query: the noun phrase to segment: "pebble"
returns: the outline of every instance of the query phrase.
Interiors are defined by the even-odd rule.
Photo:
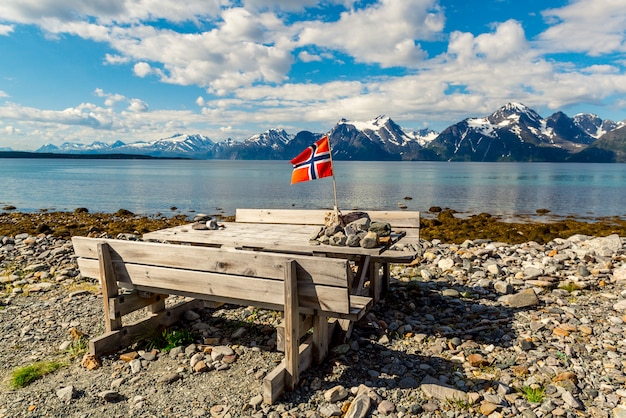
[[[183,322],[201,335],[196,343],[161,353],[132,346],[119,355],[97,359],[87,356],[24,389],[3,393],[0,403],[0,417],[45,416],[92,416],[98,418],[134,415],[139,416],[292,417],[371,416],[409,417],[414,416],[458,418],[473,416],[505,417],[570,416],[626,417],[626,338],[626,249],[623,238],[577,236],[540,245],[532,242],[512,245],[477,239],[460,244],[423,241],[419,263],[392,266],[390,292],[355,326],[349,341],[332,349],[326,362],[302,373],[299,387],[269,406],[261,400],[262,379],[283,357],[272,348],[274,326],[281,318],[270,311],[254,311],[262,325],[252,326],[247,319],[253,312],[245,307],[186,311]],[[93,280],[80,276],[69,241],[50,236],[21,234],[14,237],[0,237],[1,335],[6,348],[0,359],[7,369],[71,351],[70,329],[76,328],[89,334],[102,331],[101,297]],[[525,386],[543,390],[541,403],[531,403],[521,391]],[[209,317],[228,316],[230,321],[212,322]]]

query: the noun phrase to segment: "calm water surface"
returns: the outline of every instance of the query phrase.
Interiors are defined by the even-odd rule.
[[[114,212],[121,208],[142,214],[204,212],[234,214],[236,207],[257,208],[327,208],[333,206],[333,181],[329,178],[290,186],[291,165],[286,161],[148,160],[0,159],[0,206],[13,205],[20,211],[30,212],[42,209],[71,211],[78,207],[86,207],[92,212]],[[411,210],[427,211],[431,206],[449,207],[461,212],[472,213],[486,212],[504,216],[535,213],[537,209],[549,209],[554,215],[586,217],[615,216],[626,217],[626,164],[526,163],[368,162],[351,162],[337,161],[335,165],[337,192],[340,209],[397,210],[400,201]]]

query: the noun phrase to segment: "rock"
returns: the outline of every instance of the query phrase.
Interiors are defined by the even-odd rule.
[[[115,402],[119,401],[122,397],[122,395],[115,391],[111,390],[107,390],[99,393],[98,396],[107,402]]]
[[[69,402],[75,397],[76,393],[74,387],[70,385],[62,388],[56,391],[56,394],[59,399],[63,402]]]
[[[360,246],[363,248],[375,248],[380,245],[379,244],[378,235],[374,232],[370,231],[361,239]]]
[[[367,394],[363,393],[364,394],[357,395],[350,405],[344,417],[345,418],[363,418],[367,416],[371,405],[371,399]]]
[[[188,321],[195,321],[199,319],[200,319],[200,315],[192,310],[185,311],[184,318]]]
[[[444,401],[448,399],[452,399],[462,401],[467,401],[467,395],[465,392],[455,389],[448,385],[431,376],[427,375],[422,381],[420,387],[428,397],[435,398],[439,400]]]
[[[138,359],[134,359],[129,363],[131,368],[131,373],[135,374],[140,372],[142,368],[141,362],[142,361]]]
[[[513,308],[520,308],[524,307],[533,306],[539,304],[539,300],[536,295],[533,289],[525,289],[517,293],[508,296],[507,301],[508,305]]]
[[[235,354],[231,347],[225,346],[215,346],[211,351],[211,359],[214,361],[220,361],[225,356],[231,356]]]
[[[561,397],[565,403],[566,404],[571,407],[575,409],[583,409],[583,404],[578,400],[574,397],[570,391],[564,391]]]
[[[327,390],[324,394],[324,399],[328,402],[333,403],[345,399],[349,394],[343,385],[339,385]]]
[[[163,384],[170,384],[177,381],[181,379],[181,375],[177,372],[171,372],[163,375],[158,379],[158,383]]]
[[[375,233],[377,236],[381,237],[385,237],[390,235],[391,233],[391,226],[389,223],[381,222],[371,222],[370,227],[369,225],[368,231],[371,232]]]
[[[82,359],[81,363],[82,367],[86,368],[88,370],[93,370],[98,368],[101,367],[101,363],[97,357],[91,354],[85,354]]]
[[[328,405],[323,405],[319,408],[319,412],[322,417],[327,417],[340,416],[342,415],[342,411],[340,407],[335,404],[326,404]]]
[[[498,405],[487,401],[483,401],[480,406],[479,410],[484,416],[488,416],[498,409]]]
[[[395,411],[395,406],[393,403],[388,400],[384,400],[378,404],[377,411],[381,414],[385,416],[389,415]]]
[[[491,363],[480,354],[475,353],[471,354],[467,357],[470,366],[475,367],[482,367],[486,366],[490,364]]]

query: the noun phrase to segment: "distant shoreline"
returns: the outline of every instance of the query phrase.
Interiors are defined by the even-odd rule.
[[[162,159],[173,160],[185,160],[190,158],[176,157],[156,157],[147,155],[133,154],[66,154],[46,153],[22,151],[0,151],[0,158],[22,158],[45,159],[143,159],[141,160],[153,159],[158,160]]]

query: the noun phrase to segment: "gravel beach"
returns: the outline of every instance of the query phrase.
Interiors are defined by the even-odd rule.
[[[276,349],[275,325],[280,321],[280,313],[245,307],[227,306],[188,312],[178,328],[194,331],[196,341],[167,351],[150,349],[141,343],[101,360],[93,370],[83,357],[85,352],[77,341],[99,335],[103,330],[101,293],[95,281],[80,276],[69,239],[48,233],[26,232],[0,236],[0,359],[2,378],[0,417],[326,417],[337,416],[360,417],[622,417],[626,416],[626,240],[616,234],[596,237],[581,235],[553,239],[542,244],[533,241],[511,244],[481,238],[454,244],[424,239],[418,263],[393,267],[391,288],[386,298],[358,323],[348,343],[334,347],[324,365],[303,372],[298,390],[285,394],[274,406],[262,403],[262,379],[283,357]],[[16,368],[53,359],[63,366],[22,388],[16,389],[9,384]],[[119,238],[140,239],[140,235],[126,234]]]

